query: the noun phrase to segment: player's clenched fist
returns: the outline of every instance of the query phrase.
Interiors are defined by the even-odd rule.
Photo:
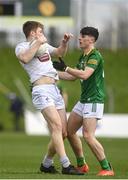
[[[73,37],[73,34],[69,33],[70,34],[66,33],[65,33],[63,38],[63,42],[66,43],[70,40],[69,39]]]
[[[37,35],[36,39],[42,44],[46,43],[47,42],[47,38],[42,34],[43,35]]]

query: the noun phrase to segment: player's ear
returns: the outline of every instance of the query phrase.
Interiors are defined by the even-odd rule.
[[[93,37],[91,37],[91,42],[94,43],[95,43],[95,38]]]
[[[30,33],[31,36],[35,36],[35,31],[32,30]]]

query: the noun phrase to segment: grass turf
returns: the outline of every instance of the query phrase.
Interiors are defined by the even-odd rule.
[[[83,143],[84,151],[86,151],[86,159],[90,167],[90,171],[87,175],[82,176],[62,175],[62,174],[53,175],[41,173],[39,172],[39,168],[42,157],[45,153],[47,149],[47,145],[49,140],[49,137],[41,136],[28,136],[24,134],[20,133],[0,133],[0,178],[5,179],[13,179],[11,178],[20,179],[94,179],[98,178],[99,179],[96,175],[100,169],[99,163],[98,163],[85,143],[82,141]],[[105,149],[107,157],[111,161],[114,168],[115,172],[116,175],[112,178],[115,179],[124,179],[128,178],[128,154],[127,156],[128,148],[128,139],[114,139],[100,138],[99,140],[103,145]],[[72,163],[74,164],[76,163],[74,155],[70,146],[67,140],[65,142],[66,151]],[[55,165],[60,172],[61,172],[61,168],[59,162],[59,160],[57,156],[55,156]],[[107,179],[111,178],[107,176]],[[105,179],[105,177],[100,178]]]

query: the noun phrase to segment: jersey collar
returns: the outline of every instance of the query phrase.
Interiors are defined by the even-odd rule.
[[[84,53],[84,56],[86,56],[90,54],[95,48],[90,49],[87,53]]]

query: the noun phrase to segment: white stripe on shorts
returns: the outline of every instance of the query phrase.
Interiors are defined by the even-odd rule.
[[[74,107],[72,111],[76,113],[82,117],[85,118],[91,118],[102,119],[103,115],[104,105],[103,103],[86,103],[84,104],[80,102],[77,102],[77,103]]]

